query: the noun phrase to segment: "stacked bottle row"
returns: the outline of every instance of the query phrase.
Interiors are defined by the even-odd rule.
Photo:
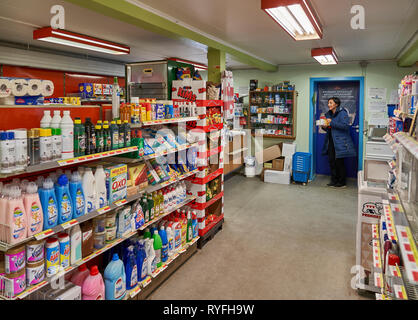
[[[72,172],[68,170],[64,173],[60,170],[50,173],[48,177],[39,176],[36,182],[25,180],[14,179],[12,183],[3,186],[0,182],[0,240],[10,244],[19,242],[40,232],[79,217],[96,209],[106,206],[108,202],[106,183],[106,175],[103,166],[98,165],[93,176],[92,168],[83,168],[83,170]]]

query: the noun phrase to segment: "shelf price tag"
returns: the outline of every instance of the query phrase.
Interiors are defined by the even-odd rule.
[[[78,222],[76,219],[73,219],[69,221],[61,225],[61,226],[64,230],[69,228],[79,223]]]
[[[133,298],[141,291],[141,289],[140,285],[137,285],[134,289],[130,291],[130,297]]]
[[[41,240],[46,238],[52,234],[53,234],[53,230],[52,229],[48,229],[35,235],[34,236],[36,240]]]
[[[149,276],[147,276],[147,278],[143,280],[140,284],[141,284],[142,288],[144,288],[150,284],[152,280],[153,279]]]
[[[114,201],[114,205],[118,207],[124,205],[122,204],[126,204],[127,202],[127,200],[125,199],[121,199],[123,200],[119,200],[115,202]]]
[[[110,206],[107,206],[103,207],[97,210],[97,213],[100,215],[105,213],[111,210]]]

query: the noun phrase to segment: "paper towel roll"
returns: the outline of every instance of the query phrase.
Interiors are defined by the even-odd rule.
[[[52,81],[48,80],[43,80],[42,83],[42,88],[41,93],[44,97],[53,95],[54,91],[54,85]]]
[[[28,92],[28,82],[24,79],[14,79],[12,80],[11,81],[11,86],[12,94],[15,96],[25,96]]]
[[[38,96],[42,94],[42,80],[36,79],[32,79],[28,80],[28,95],[33,96]]]
[[[0,81],[0,97],[6,97],[10,96],[11,92],[11,82],[7,79],[1,78]]]

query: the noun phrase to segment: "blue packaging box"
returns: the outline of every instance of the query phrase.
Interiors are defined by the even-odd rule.
[[[44,97],[40,95],[41,96],[28,96],[16,97],[15,95],[15,105],[43,105],[44,103]]]
[[[92,98],[94,94],[93,89],[93,84],[91,83],[79,83],[79,91],[81,94],[81,96],[83,99],[88,98]]]

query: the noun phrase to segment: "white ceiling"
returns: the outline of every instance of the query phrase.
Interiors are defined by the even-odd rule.
[[[205,33],[218,38],[255,56],[276,64],[313,63],[309,50],[314,47],[334,46],[341,61],[350,61],[388,59],[395,59],[401,49],[418,29],[418,0],[358,0],[354,2],[346,0],[311,0],[323,23],[324,35],[323,40],[294,41],[271,19],[260,8],[260,0],[140,0],[145,4],[198,29]],[[114,19],[96,13],[61,0],[45,0],[41,1],[23,0],[2,0],[0,6],[0,40],[9,41],[92,55],[125,62],[152,60],[158,60],[173,56],[202,63],[207,63],[205,46],[192,41],[167,38]],[[62,4],[66,11],[66,29],[88,35],[129,45],[132,53],[128,56],[114,56],[37,41],[32,40],[32,31],[38,27],[50,25],[50,7],[55,4]],[[352,4],[362,4],[366,11],[366,30],[352,30],[350,26],[350,9]],[[246,66],[227,55],[227,66],[237,68]]]

